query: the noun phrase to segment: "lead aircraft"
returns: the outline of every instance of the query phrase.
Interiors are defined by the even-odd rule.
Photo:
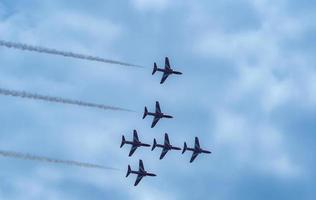
[[[160,84],[163,84],[165,81],[169,76],[170,75],[172,74],[181,75],[182,73],[183,72],[175,71],[171,68],[170,63],[168,57],[165,57],[165,68],[158,68],[156,63],[154,63],[154,66],[152,74],[153,75],[158,71],[163,72],[163,74]]]

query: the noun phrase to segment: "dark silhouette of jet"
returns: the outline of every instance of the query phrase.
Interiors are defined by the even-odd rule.
[[[132,145],[129,155],[130,156],[132,156],[134,152],[135,152],[137,148],[142,146],[145,147],[151,147],[149,146],[151,145],[140,142],[138,137],[137,132],[135,129],[133,132],[133,141],[126,141],[124,135],[122,137],[122,141],[120,147],[121,148],[125,145],[123,144],[128,144]]]
[[[160,156],[160,160],[163,159],[167,152],[171,150],[181,150],[181,148],[173,146],[170,143],[169,138],[167,133],[165,133],[164,142],[164,144],[163,145],[159,144],[158,145],[155,138],[153,144],[152,148],[152,152],[156,147],[158,147],[162,148],[162,151]]]
[[[143,118],[144,119],[147,115],[154,116],[153,122],[152,123],[151,128],[153,128],[161,118],[173,118],[173,117],[169,115],[165,115],[165,114],[161,112],[160,106],[158,101],[156,101],[156,108],[155,112],[156,113],[148,112],[147,107],[145,107]]]
[[[141,181],[143,177],[148,176],[156,176],[156,174],[150,173],[149,174],[146,170],[145,172],[144,166],[142,160],[139,160],[139,171],[132,171],[130,165],[128,165],[128,168],[126,176],[127,178],[131,173],[133,174],[137,174],[137,176],[134,186],[137,186],[140,181]]]
[[[171,68],[168,57],[166,57],[165,60],[165,67],[164,69],[160,68],[158,68],[156,63],[154,63],[154,66],[152,74],[153,75],[158,71],[163,72],[163,74],[160,84],[163,84],[165,81],[169,76],[169,75],[173,74],[180,75],[183,73],[181,72],[175,71]]]
[[[195,147],[193,148],[188,148],[186,142],[184,142],[184,147],[182,153],[183,154],[186,150],[191,151],[193,152],[190,162],[191,164],[199,154],[202,153],[210,154],[212,152],[202,149],[200,146],[198,137],[195,137]]]

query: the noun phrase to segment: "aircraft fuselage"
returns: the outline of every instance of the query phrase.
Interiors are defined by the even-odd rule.
[[[160,144],[156,144],[157,147],[164,148],[168,150],[173,150],[171,149],[176,150],[181,150],[181,148],[177,147],[175,147],[169,144],[170,145],[166,144],[162,145]]]
[[[156,176],[156,174],[150,173],[149,173],[146,171],[131,171],[130,173],[139,175],[144,176]]]
[[[157,113],[148,112],[148,115],[155,116],[153,117],[160,118],[173,118],[173,116],[167,115],[166,115],[163,113],[155,112]]]
[[[138,146],[136,147],[144,146],[149,147],[150,145],[149,144],[145,144],[140,142],[135,142],[127,141],[124,143],[129,144],[133,146]]]
[[[170,74],[174,74],[181,75],[182,73],[183,72],[174,71],[173,69],[169,68],[161,69],[163,68],[158,68],[157,71],[163,72],[170,75]]]
[[[205,150],[204,150],[200,148],[186,148],[186,150],[191,151],[192,151],[199,154],[202,153],[210,154],[212,152]]]

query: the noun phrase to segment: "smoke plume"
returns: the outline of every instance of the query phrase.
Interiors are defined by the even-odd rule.
[[[67,160],[62,160],[49,158],[47,157],[37,156],[29,154],[21,153],[20,152],[6,151],[0,150],[0,156],[26,160],[37,161],[49,163],[54,164],[61,164],[71,166],[75,166],[85,168],[91,168],[105,170],[114,170],[116,171],[120,169],[118,169],[101,165],[99,165],[88,163],[75,161]]]
[[[3,95],[18,97],[44,101],[51,102],[66,104],[76,105],[79,106],[95,108],[105,110],[125,111],[130,112],[134,112],[132,111],[127,109],[99,104],[92,103],[80,101],[78,100],[65,99],[60,97],[55,97],[43,95],[36,94],[34,93],[30,93],[23,91],[10,90],[6,89],[0,88],[0,94]]]
[[[142,66],[123,62],[112,60],[94,56],[81,54],[66,51],[62,51],[44,47],[34,46],[26,44],[13,42],[3,41],[5,40],[0,40],[0,46],[3,46],[9,48],[13,48],[23,50],[32,51],[49,54],[58,55],[66,57],[70,57],[80,59],[86,60],[99,62],[119,65],[132,67],[143,68]]]

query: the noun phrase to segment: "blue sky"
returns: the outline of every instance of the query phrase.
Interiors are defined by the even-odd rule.
[[[83,53],[144,65],[146,69],[137,69],[9,49],[0,47],[0,87],[21,90],[56,96],[60,96],[133,109],[138,113],[113,112],[47,103],[2,96],[0,111],[0,149],[18,151],[59,158],[91,162],[121,168],[119,172],[91,170],[4,158],[0,158],[0,199],[48,200],[63,199],[133,199],[137,200],[174,199],[315,199],[315,168],[316,92],[315,41],[316,25],[314,21],[316,5],[315,1],[281,0],[242,0],[188,1],[146,0],[108,1],[92,0],[88,1],[62,0],[47,1],[37,0],[24,1],[2,0],[0,4],[0,35],[2,40],[13,41]],[[193,164],[189,163],[190,155],[170,152],[162,162],[158,160],[160,152],[141,149],[131,158],[127,158],[129,148],[119,149],[121,134],[129,136],[133,129],[137,129],[142,140],[151,144],[153,137],[161,141],[164,133],[168,132],[172,143],[181,147],[186,140],[191,146],[195,136],[200,136],[201,145],[214,152],[211,156],[200,156]],[[164,56],[169,56],[172,62],[184,75],[178,78],[171,77],[163,86],[159,85],[160,76],[151,76],[152,65],[154,61],[162,65]],[[152,108],[156,99],[161,102],[162,109],[174,115],[176,119],[161,121],[155,129],[150,129],[150,119],[141,119],[144,104]],[[133,187],[134,177],[124,178],[127,164],[137,167],[138,159],[143,159],[146,168],[156,173],[157,177],[144,179],[138,187]]]

